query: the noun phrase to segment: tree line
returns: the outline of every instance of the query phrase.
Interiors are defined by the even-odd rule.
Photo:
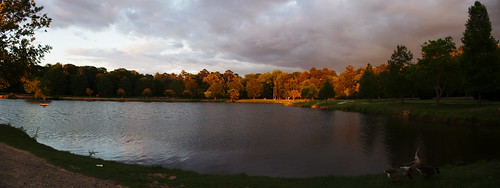
[[[479,102],[483,99],[496,100],[500,99],[500,48],[496,39],[491,36],[491,23],[485,6],[477,1],[469,9],[469,18],[466,23],[466,29],[461,39],[463,46],[457,47],[451,36],[428,41],[421,45],[421,58],[415,60],[412,52],[404,45],[398,45],[386,63],[375,67],[370,64],[358,68],[348,65],[340,74],[327,68],[320,69],[312,68],[308,71],[288,73],[279,70],[263,73],[240,75],[230,70],[223,72],[211,72],[205,69],[195,74],[183,71],[179,73],[170,73],[142,74],[135,71],[121,68],[109,72],[104,68],[59,63],[52,65],[39,66],[28,58],[23,65],[28,70],[24,75],[17,71],[18,75],[8,76],[1,75],[0,80],[3,85],[0,89],[9,92],[33,93],[35,97],[54,96],[122,97],[157,97],[180,98],[228,98],[232,100],[241,98],[291,99],[366,98],[370,100],[376,98],[399,98],[403,103],[405,98],[435,99],[438,104],[442,97],[459,96],[474,96]],[[37,58],[41,58],[48,47],[40,47],[32,50]],[[18,57],[9,55],[5,47],[1,66],[2,68],[12,62],[3,57]],[[47,19],[41,26],[48,26],[51,20],[45,17],[39,17]]]

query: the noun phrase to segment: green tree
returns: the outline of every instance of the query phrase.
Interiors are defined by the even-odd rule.
[[[319,99],[326,99],[324,100],[328,101],[328,98],[334,98],[335,96],[335,92],[333,87],[328,80],[326,81],[325,81],[319,91],[318,96]]]
[[[378,97],[380,92],[380,84],[377,76],[373,71],[373,67],[369,64],[368,64],[362,76],[359,81],[360,86],[359,89],[359,94],[361,97],[368,98],[369,102],[372,102],[372,99]]]
[[[38,7],[34,0],[2,0],[0,3],[0,89],[3,89],[7,87],[12,83],[18,81],[21,77],[25,77],[29,72],[29,68],[39,63],[44,56],[51,48],[50,46],[35,45],[34,42],[36,39],[34,36],[36,31],[50,26],[51,19],[45,14],[40,14],[44,7]]]
[[[122,98],[127,94],[131,95],[133,92],[132,87],[132,83],[130,79],[126,76],[123,76],[119,81],[117,86],[119,86],[117,87],[123,89],[124,93],[123,94]]]
[[[144,76],[140,78],[136,81],[136,82],[135,86],[134,91],[135,96],[142,96],[142,92],[147,88],[152,88],[154,83],[153,77],[151,76]]]
[[[114,92],[113,85],[113,84],[110,78],[105,74],[99,73],[101,74],[96,75],[96,86],[97,94],[104,97],[109,97],[113,96],[113,90]]]
[[[67,90],[69,86],[66,74],[64,73],[62,64],[58,63],[54,65],[47,65],[48,70],[47,70],[43,76],[43,80],[48,80],[50,84],[48,85],[47,86],[51,92],[52,95],[65,95]]]
[[[318,94],[318,90],[315,84],[310,81],[311,80],[307,80],[302,83],[301,92],[301,98],[304,99],[314,99]]]
[[[432,40],[425,42],[422,46],[422,59],[419,59],[418,66],[420,75],[426,80],[429,85],[433,85],[434,91],[435,91],[436,103],[439,104],[444,92],[446,88],[453,84],[453,82],[457,80],[456,75],[458,75],[458,66],[455,62],[452,56],[452,52],[456,51],[455,43],[452,41],[452,37],[450,36],[444,39]],[[426,84],[425,82],[419,84]]]
[[[79,68],[79,72],[87,79],[87,84],[89,88],[93,90],[97,90],[96,87],[97,80],[96,78],[98,74],[106,74],[107,72],[108,71],[104,68],[98,68],[91,66],[84,66]]]
[[[272,74],[268,72],[265,72],[267,73],[260,74],[258,78],[258,81],[263,84],[262,97],[265,98],[272,98],[273,96],[273,86],[274,88]]]
[[[410,94],[412,90],[412,85],[408,75],[409,71],[408,70],[409,66],[412,65],[413,53],[407,49],[405,45],[397,45],[396,49],[391,56],[391,59],[388,60],[388,72],[384,76],[384,86],[386,90],[386,94],[387,94],[391,97],[398,97],[401,99],[401,103],[404,103],[404,98]]]
[[[500,88],[497,74],[500,70],[500,66],[496,58],[495,51],[499,42],[491,35],[492,27],[486,7],[478,1],[476,1],[473,6],[469,8],[469,18],[465,24],[466,28],[462,38],[463,48],[463,61],[462,65],[464,70],[465,78],[468,85],[467,88],[478,100],[478,104],[481,104],[481,100],[482,96],[488,93],[498,91]]]
[[[172,80],[169,86],[170,89],[174,90],[177,96],[180,97],[181,97],[182,94],[185,89],[185,86],[183,80],[175,79],[173,80]]]
[[[153,80],[154,89],[153,91],[153,95],[157,96],[161,96],[163,95],[165,90],[167,86],[167,80],[164,75],[157,72],[158,73],[155,73]]]
[[[86,78],[81,74],[77,73],[70,76],[71,83],[70,85],[72,93],[75,96],[85,96],[86,92],[85,91],[88,86],[88,82]]]

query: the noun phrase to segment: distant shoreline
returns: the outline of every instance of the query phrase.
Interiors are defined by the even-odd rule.
[[[52,100],[63,100],[84,101],[107,101],[128,102],[218,102],[220,101],[201,99],[187,99],[167,98],[112,98],[92,97],[93,98],[85,97],[61,97],[57,98],[53,98]]]
[[[226,102],[226,100],[201,99],[189,99],[169,98],[158,98],[154,97],[146,98],[119,98],[97,97],[78,97],[68,96],[54,97],[50,96],[45,100],[48,101],[66,100],[75,101],[105,101],[128,102]],[[19,95],[15,94],[15,99],[21,99],[34,100],[42,102],[44,101],[40,99],[33,99],[33,95]],[[4,95],[0,95],[0,99],[8,99]]]
[[[433,100],[406,100],[406,103],[402,104],[391,99],[379,99],[369,102],[365,99],[347,100],[305,100],[301,99],[295,100],[254,99],[241,99],[233,101],[226,99],[190,99],[168,98],[122,98],[82,97],[69,97],[48,97],[48,101],[55,100],[92,101],[136,102],[204,102],[211,103],[215,102],[222,103],[228,102],[243,103],[254,103],[281,104],[285,106],[315,108],[326,110],[337,110],[389,116],[398,118],[456,125],[489,126],[500,126],[500,102],[485,101],[483,105],[478,105],[474,99],[468,98],[453,98],[443,99],[442,104],[436,105]],[[16,99],[32,99],[31,95],[16,95]]]

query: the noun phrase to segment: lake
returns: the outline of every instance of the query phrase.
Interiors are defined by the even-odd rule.
[[[31,136],[37,135],[37,140],[56,149],[89,156],[89,152],[97,152],[93,157],[129,163],[161,166],[212,174],[232,174],[245,173],[249,175],[288,177],[305,177],[329,175],[356,175],[380,173],[384,170],[412,160],[416,148],[421,145],[423,162],[432,165],[463,164],[480,160],[500,160],[500,129],[496,127],[455,126],[369,115],[353,112],[333,111],[293,107],[287,107],[277,104],[209,103],[120,102],[52,101],[48,107],[41,107],[39,103],[22,100],[0,100],[0,123],[25,128]]]

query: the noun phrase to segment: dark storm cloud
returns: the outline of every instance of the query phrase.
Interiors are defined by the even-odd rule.
[[[104,1],[100,0],[51,0],[43,3],[56,28],[75,27],[96,31],[103,30],[113,26],[123,33],[143,37],[159,38],[176,41],[176,45],[181,48],[187,45],[198,53],[177,57],[156,55],[165,62],[170,61],[201,64],[205,61],[214,61],[222,58],[232,63],[244,62],[267,65],[274,67],[299,67],[303,69],[329,67],[341,72],[346,65],[360,66],[370,63],[378,65],[386,62],[396,45],[401,44],[406,45],[418,56],[422,42],[452,35],[458,45],[468,16],[467,10],[474,2],[469,0],[411,0],[407,1],[387,0],[346,1],[342,0],[299,0],[295,1],[281,0],[259,0],[247,1],[225,0],[177,0],[169,1],[151,0],[147,1],[117,0]],[[500,3],[496,0],[485,0],[481,2],[488,7],[494,30],[493,36],[500,39]]]

